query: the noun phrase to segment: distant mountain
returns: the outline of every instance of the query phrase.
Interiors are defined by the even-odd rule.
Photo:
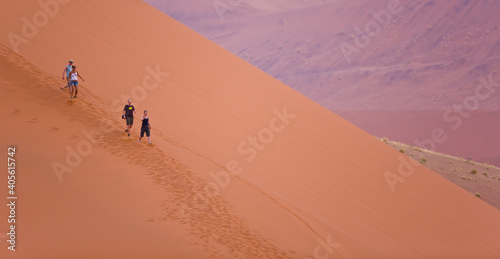
[[[447,141],[435,146],[437,151],[485,162],[499,154],[496,144],[500,142],[500,121],[489,118],[500,118],[500,40],[500,21],[494,18],[500,13],[500,2],[491,0],[457,1],[409,1],[369,0],[347,1],[273,1],[274,7],[264,7],[260,1],[243,1],[145,0],[154,6],[315,101],[375,135],[413,144],[431,137],[433,128],[441,128],[450,136]]]

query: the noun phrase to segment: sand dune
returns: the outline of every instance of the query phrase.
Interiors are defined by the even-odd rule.
[[[399,1],[377,0],[339,1],[290,1],[296,8],[270,11],[254,8],[242,1],[230,1],[227,8],[215,9],[209,2],[167,0],[163,1],[145,0],[157,8],[322,105],[372,134],[380,137],[385,136],[401,142],[414,144],[415,140],[430,137],[426,127],[435,128],[445,126],[450,137],[448,141],[437,146],[436,151],[500,165],[498,149],[489,145],[500,140],[497,133],[500,126],[497,120],[489,120],[484,114],[489,113],[499,116],[498,101],[500,97],[498,87],[500,83],[498,54],[500,49],[498,24],[494,18],[500,10],[499,1],[474,0],[470,1]],[[472,119],[463,121],[467,126],[448,130],[455,122],[443,118],[446,110],[461,110]],[[396,6],[396,12],[388,12],[392,3]],[[422,115],[426,121],[425,126],[420,122]],[[455,111],[446,118],[458,116]],[[409,125],[401,125],[403,120],[409,121]],[[477,142],[475,136],[483,136]]]
[[[185,248],[178,250],[163,250],[162,255],[172,258],[203,256],[202,249],[193,245],[194,241],[183,228],[165,221],[157,221],[165,213],[160,209],[163,192],[159,186],[152,185],[142,166],[137,166],[107,150],[112,147],[109,143],[92,146],[91,155],[79,156],[78,147],[87,152],[82,144],[89,140],[84,133],[98,127],[95,113],[84,112],[84,108],[90,110],[100,103],[83,99],[71,106],[67,104],[68,95],[57,88],[61,82],[56,78],[41,71],[2,45],[0,51],[1,95],[6,97],[2,105],[2,117],[8,121],[2,127],[2,145],[16,145],[19,168],[17,189],[19,197],[18,218],[18,249],[14,252],[7,251],[5,238],[0,249],[1,258],[107,258],[111,257],[134,258],[143,256],[153,258],[158,255],[155,248],[166,243]],[[54,161],[69,166],[71,171],[58,176],[54,169]],[[130,152],[144,155],[143,147],[131,146]],[[3,233],[8,229],[7,221],[2,220],[0,225]],[[2,218],[7,218],[8,211],[2,208]],[[6,183],[1,189],[7,194]],[[78,155],[69,155],[71,149]],[[81,157],[80,163],[75,157]],[[101,106],[100,111],[106,110]]]
[[[12,124],[2,123],[2,145],[17,145],[19,149],[19,217],[18,251],[12,252],[0,247],[2,258],[139,258],[303,258],[307,257],[374,258],[420,257],[493,258],[500,256],[497,244],[500,233],[499,211],[422,166],[409,164],[407,158],[370,135],[150,6],[142,1],[89,1],[58,4],[59,11],[27,42],[18,46],[16,55],[7,37],[0,39],[0,79],[2,95],[8,97],[3,104],[2,117]],[[153,146],[137,143],[138,127],[134,126],[131,139],[126,137],[119,110],[130,95],[139,112],[148,108],[151,117]],[[28,0],[5,3],[0,34],[22,34],[23,17],[31,18],[44,9]],[[70,105],[67,101],[69,95],[61,90],[60,71],[69,58],[73,58],[84,78],[78,100]],[[82,161],[67,159],[71,149],[79,153]],[[64,170],[54,170],[54,161],[63,165]]]

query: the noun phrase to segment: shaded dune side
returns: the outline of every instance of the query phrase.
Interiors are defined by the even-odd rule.
[[[325,237],[342,244],[332,255],[359,258],[434,257],[438,255],[452,257],[498,257],[497,238],[500,234],[499,213],[491,207],[421,166],[415,167],[411,179],[396,187],[397,192],[391,193],[383,174],[386,170],[397,172],[401,154],[259,70],[191,31],[140,1],[97,1],[73,2],[71,16],[64,12],[31,43],[24,48],[23,55],[46,71],[60,71],[59,62],[71,55],[82,68],[88,67],[85,73],[90,91],[83,90],[82,97],[69,112],[95,129],[99,127],[96,118],[111,119],[108,115],[95,111],[115,113],[107,128],[120,130],[106,132],[104,143],[111,153],[127,159],[132,163],[144,162],[153,168],[137,172],[158,177],[165,191],[166,220],[176,219],[185,221],[183,228],[188,228],[203,240],[202,244],[209,253],[238,257],[280,257],[284,250],[293,250],[299,256],[312,254],[318,245],[316,232]],[[139,146],[130,146],[125,137],[120,141],[123,130],[116,107],[111,111],[108,100],[118,92],[126,91],[126,83],[142,77],[142,69],[149,64],[157,64],[171,73],[165,88],[159,89],[147,99],[149,111],[154,111],[154,146],[149,153],[153,158],[140,160],[134,156],[146,151]],[[236,152],[236,144],[259,131],[263,125],[269,126],[270,110],[285,105],[299,117],[270,145],[251,163],[245,163],[243,179],[255,184],[241,192],[247,186],[236,180],[222,192],[224,199],[197,191],[205,178],[209,169],[221,167],[199,161],[199,157],[188,157],[180,150],[185,144],[193,154],[221,163]],[[55,38],[64,36],[68,17],[77,22],[85,33],[69,51],[62,44],[56,45]],[[311,231],[284,213],[276,204],[284,204],[317,232]],[[12,12],[22,17],[30,6],[29,1],[17,2]],[[117,62],[122,65],[112,78],[105,72]],[[55,57],[49,60],[38,52],[44,48]],[[268,253],[259,241],[263,239],[272,244]],[[120,37],[122,44],[107,45]],[[162,136],[156,131],[162,131],[172,139]],[[255,198],[262,193],[269,194],[264,198]],[[182,161],[176,170],[174,161]],[[179,172],[184,167],[188,173]],[[114,24],[106,24],[108,18]]]
[[[77,118],[90,129],[103,134],[98,143],[112,155],[124,158],[133,164],[141,166],[154,183],[162,187],[165,191],[165,199],[163,203],[165,214],[164,220],[174,220],[182,224],[187,225],[190,233],[201,239],[201,244],[210,256],[221,257],[219,246],[224,246],[232,256],[239,258],[282,258],[291,257],[294,252],[281,250],[269,240],[250,228],[248,224],[244,219],[232,212],[230,204],[220,195],[210,195],[204,188],[207,182],[198,176],[172,155],[155,146],[151,147],[144,147],[126,138],[121,130],[113,130],[122,128],[122,123],[106,115],[105,110],[110,104],[104,99],[83,88],[79,90],[86,94],[86,99],[80,99],[68,109],[67,98],[67,93],[56,89],[61,82],[56,78],[45,73],[0,43],[0,77],[8,81],[15,81],[30,86],[28,90],[36,97],[42,99],[45,104],[56,107],[63,115],[72,119]],[[160,134],[159,138],[163,138],[167,142],[180,147],[184,147],[165,136]],[[13,74],[22,74],[21,78],[9,76]],[[110,127],[102,128],[103,122]]]
[[[387,8],[388,1],[324,1],[324,6],[315,6],[308,1],[308,8],[268,14],[259,9],[247,6],[248,1],[223,13],[224,23],[220,19],[210,3],[196,5],[194,1],[164,1],[146,0],[152,5],[259,68],[263,70],[361,128],[374,135],[408,143],[429,138],[434,128],[445,126],[449,140],[436,146],[439,152],[500,165],[499,153],[495,145],[499,140],[500,121],[484,118],[491,109],[497,118],[500,114],[495,105],[499,97],[497,91],[488,98],[480,102],[479,109],[471,114],[460,129],[455,129],[455,123],[445,122],[442,115],[445,111],[475,95],[474,89],[479,78],[489,79],[490,73],[499,71],[499,61],[494,53],[498,53],[500,46],[494,20],[490,19],[498,9],[498,4],[491,1],[435,1],[431,4],[423,1],[400,1],[403,9],[399,16],[392,16],[393,22],[380,31],[380,35],[369,42],[370,47],[349,55],[352,63],[348,63],[340,47],[344,42],[356,47],[351,37],[355,26],[363,26],[374,21],[369,11],[381,11]],[[402,112],[418,110],[427,122],[425,126],[420,123],[419,116],[411,118],[412,112]],[[453,120],[459,120],[462,116],[453,116]],[[248,14],[247,7],[253,10],[253,14]],[[498,81],[498,75],[493,75],[494,80]],[[473,138],[479,135],[483,138]]]

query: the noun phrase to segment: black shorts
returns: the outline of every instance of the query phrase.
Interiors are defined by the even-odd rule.
[[[150,137],[150,128],[147,126],[143,126],[142,128],[141,126],[141,131],[140,136],[143,137],[144,137],[144,133],[146,133],[146,136],[149,137]]]

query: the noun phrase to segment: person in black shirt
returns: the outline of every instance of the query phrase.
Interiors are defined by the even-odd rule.
[[[147,110],[145,110],[141,120],[142,121],[141,132],[138,142],[140,143],[142,138],[143,137],[145,132],[147,137],[148,137],[148,141],[151,146],[151,144],[150,131],[151,127],[149,123],[149,118]]]
[[[129,137],[130,137],[130,130],[133,125],[134,117],[133,117],[135,113],[136,113],[135,108],[131,103],[132,102],[130,98],[128,101],[128,104],[124,106],[122,118],[126,120],[127,127],[128,128],[124,131],[127,132]]]

